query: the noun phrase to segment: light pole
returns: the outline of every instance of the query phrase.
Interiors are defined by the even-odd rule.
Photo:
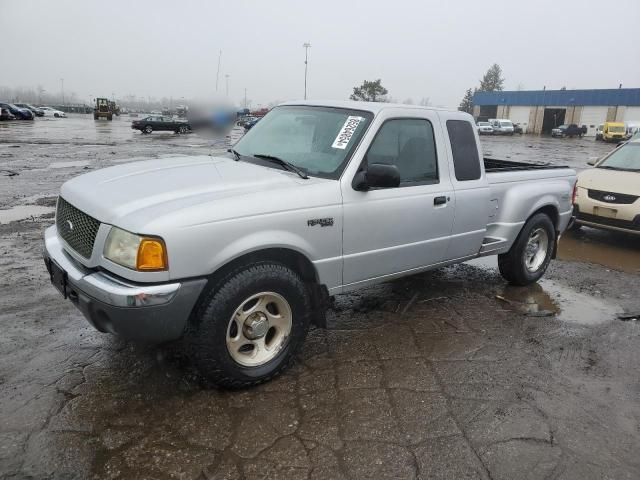
[[[61,78],[61,87],[62,99],[63,107],[65,104],[64,87],[64,78]]]
[[[229,74],[225,74],[226,82],[226,95],[227,99],[229,95],[229,79],[230,75]]]
[[[304,88],[304,98],[306,101],[307,97],[307,81],[308,61],[308,50],[311,46],[312,45],[308,42],[307,42],[303,44],[303,48],[305,48],[305,67]]]
[[[247,106],[247,88],[244,88],[244,107],[246,110]]]
[[[220,71],[220,67],[222,51],[221,49],[219,52],[218,65],[217,65],[216,84],[216,92],[218,92],[219,75]]]

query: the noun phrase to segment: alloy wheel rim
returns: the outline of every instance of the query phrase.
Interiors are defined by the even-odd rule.
[[[542,228],[538,228],[531,233],[525,247],[523,256],[526,269],[532,273],[537,272],[546,260],[549,243],[549,237],[547,231]]]
[[[280,295],[274,292],[260,292],[247,298],[237,307],[228,323],[226,338],[226,344],[229,355],[238,364],[249,367],[257,367],[263,365],[273,359],[286,345],[291,332],[292,324],[292,312],[289,303]]]

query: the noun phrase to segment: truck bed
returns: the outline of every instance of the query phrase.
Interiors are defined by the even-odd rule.
[[[558,169],[569,168],[565,166],[551,165],[547,163],[535,163],[519,162],[506,160],[502,160],[484,157],[484,164],[486,173],[530,170],[553,169]]]

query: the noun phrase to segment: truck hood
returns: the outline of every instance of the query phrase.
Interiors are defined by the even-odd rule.
[[[201,156],[175,157],[124,164],[95,171],[70,180],[61,187],[61,196],[77,208],[104,223],[115,225],[134,232],[151,234],[165,221],[175,227],[222,220],[236,216],[255,215],[302,206],[318,206],[318,195],[301,194],[298,190],[312,191],[320,186],[329,184],[338,185],[336,181],[312,177],[306,180],[290,172],[221,157]],[[339,201],[339,196],[333,196],[334,202]]]
[[[640,172],[619,171],[600,168],[593,168],[579,172],[578,179],[578,186],[587,189],[591,189],[609,192],[640,196]]]

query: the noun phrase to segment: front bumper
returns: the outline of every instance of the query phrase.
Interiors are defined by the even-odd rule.
[[[192,311],[206,283],[206,279],[195,279],[163,284],[142,284],[125,281],[106,272],[86,269],[65,253],[58,237],[56,227],[52,226],[45,231],[44,259],[53,282],[54,270],[63,274],[66,296],[83,314],[92,326],[102,332],[116,334],[128,339],[159,342],[177,339],[182,335]]]

